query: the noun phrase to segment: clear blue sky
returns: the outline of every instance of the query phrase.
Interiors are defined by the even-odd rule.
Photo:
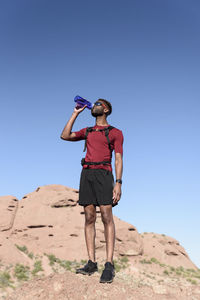
[[[200,124],[200,91],[199,87],[200,71],[200,1],[172,0],[93,1],[12,0],[0,2],[0,86],[1,112],[0,124],[1,144],[1,178],[0,195],[14,195],[19,199],[39,186],[50,184],[61,184],[78,189],[81,169],[80,160],[84,155],[83,151],[84,141],[68,142],[60,139],[60,135],[72,113],[74,106],[73,97],[78,94],[94,102],[99,97],[107,99],[113,104],[113,114],[107,118],[110,124],[122,130],[124,135],[124,155],[123,194],[119,204],[112,212],[120,218],[136,226],[139,232],[154,232],[168,235],[177,239],[186,250],[195,264],[200,267],[199,215],[200,207],[200,142],[199,138]],[[93,125],[95,121],[88,110],[84,110],[74,124],[73,131]]]

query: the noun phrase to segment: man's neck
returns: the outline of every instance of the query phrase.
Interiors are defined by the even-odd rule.
[[[96,125],[99,126],[108,126],[108,123],[106,119],[104,118],[106,117],[98,116],[100,117],[96,117]]]

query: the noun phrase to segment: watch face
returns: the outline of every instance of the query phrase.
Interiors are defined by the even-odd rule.
[[[116,182],[121,183],[122,183],[122,180],[118,179],[117,178]]]

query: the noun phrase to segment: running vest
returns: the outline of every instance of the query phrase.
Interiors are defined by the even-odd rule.
[[[83,152],[85,152],[87,147],[87,137],[90,132],[95,131],[104,131],[108,142],[108,146],[110,150],[111,156],[111,158],[112,160],[112,153],[109,136],[109,131],[113,129],[114,128],[116,127],[110,126],[107,127],[103,129],[97,129],[97,130],[92,127],[87,127],[85,135],[85,144]],[[86,162],[84,157],[83,159],[82,157],[81,163],[82,167],[84,165],[97,165],[104,164],[102,165],[111,164],[111,160],[110,159],[110,161],[91,162]]]

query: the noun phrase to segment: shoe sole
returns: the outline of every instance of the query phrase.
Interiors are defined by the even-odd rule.
[[[115,276],[114,274],[113,277],[110,281],[99,280],[101,281],[98,282],[103,283],[112,283]]]
[[[112,283],[113,281],[113,279],[109,280],[111,281],[106,281],[100,280],[100,283]]]
[[[96,272],[98,271],[90,272],[90,273],[82,271],[78,271],[77,273],[76,271],[76,274],[89,275],[89,276],[95,273]]]

